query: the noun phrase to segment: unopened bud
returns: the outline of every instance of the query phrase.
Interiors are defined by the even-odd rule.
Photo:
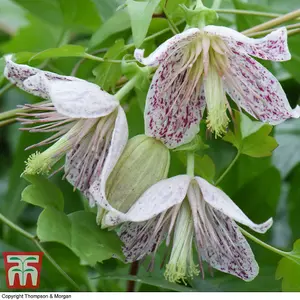
[[[164,146],[161,142],[151,137],[143,135],[139,135],[130,139],[123,153],[107,181],[106,186],[106,193],[109,203],[116,209],[124,213],[128,211],[129,209],[144,192],[151,186],[157,182],[167,177],[169,169],[170,159],[170,154],[168,148]]]

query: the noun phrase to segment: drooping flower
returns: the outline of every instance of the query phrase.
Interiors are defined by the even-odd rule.
[[[185,175],[181,175],[160,181],[148,189],[129,210],[126,214],[114,211],[110,212],[106,215],[106,224],[115,225],[125,222],[121,228],[120,237],[124,244],[124,253],[128,262],[139,260],[151,253],[154,255],[162,241],[166,238],[166,244],[172,247],[169,262],[166,267],[165,277],[172,282],[183,281],[188,277],[193,277],[201,272],[204,277],[203,260],[211,267],[236,276],[246,281],[252,280],[258,273],[259,268],[249,245],[239,229],[235,221],[247,226],[256,232],[264,233],[272,226],[272,218],[262,224],[256,224],[251,221],[225,193],[202,178]],[[195,245],[198,253],[199,266],[196,265],[193,259],[193,244]]]
[[[59,162],[62,158],[66,157],[64,165],[59,169],[64,168],[66,178],[74,187],[85,193],[93,182],[99,177],[105,165],[109,164],[111,168],[115,165],[127,142],[128,136],[128,128],[125,114],[117,99],[94,84],[74,77],[63,76],[24,65],[14,63],[11,56],[6,56],[5,76],[18,87],[34,95],[51,101],[25,105],[24,110],[19,119],[23,124],[32,126],[23,129],[32,132],[41,132],[52,133],[50,137],[31,147],[52,144],[48,149],[41,153],[32,154],[26,163],[25,173],[32,174],[37,174],[41,173],[48,174],[54,165]]]
[[[105,167],[101,175],[91,186],[88,196],[92,202],[98,203],[104,197],[109,204],[109,207],[103,206],[99,206],[97,221],[101,223],[102,227],[106,227],[105,218],[107,211],[115,210],[126,213],[130,208],[149,187],[161,180],[167,178],[170,162],[170,151],[165,145],[156,139],[142,135],[137,135],[129,140],[121,156],[111,172],[109,162]]]
[[[199,129],[199,123],[203,116],[205,108],[207,108],[207,127],[218,136],[222,135],[226,130],[229,120],[227,113],[230,108],[226,93],[231,97],[239,109],[242,108],[255,118],[274,125],[292,117],[298,118],[300,114],[299,108],[292,110],[284,92],[278,80],[264,67],[251,56],[266,60],[277,61],[289,60],[291,56],[288,49],[286,28],[281,28],[260,39],[249,38],[232,29],[219,26],[207,26],[202,29],[192,28],[174,36],[165,42],[146,58],[142,57],[145,50],[135,49],[135,57],[140,63],[150,66],[158,66],[150,87],[147,97],[145,111],[145,122],[146,134],[162,140],[170,149],[191,141]]]

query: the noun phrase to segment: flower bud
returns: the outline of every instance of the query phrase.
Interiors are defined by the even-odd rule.
[[[110,204],[116,209],[124,213],[128,211],[129,209],[142,194],[151,186],[157,182],[167,177],[169,169],[170,159],[170,154],[168,148],[164,146],[161,142],[151,137],[144,135],[138,135],[129,140],[123,153],[108,179],[106,185],[106,196]]]

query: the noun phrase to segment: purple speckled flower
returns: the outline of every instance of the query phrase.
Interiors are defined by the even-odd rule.
[[[18,87],[34,95],[51,101],[24,105],[24,113],[19,113],[22,124],[31,126],[22,129],[32,132],[44,132],[53,134],[45,140],[28,148],[52,144],[49,148],[42,153],[38,152],[31,155],[26,163],[25,174],[37,174],[41,173],[48,174],[54,165],[66,157],[65,162],[59,170],[64,168],[66,178],[75,187],[87,195],[90,185],[96,180],[100,179],[104,171],[106,175],[110,173],[120,156],[127,142],[128,136],[128,127],[125,113],[115,97],[102,90],[99,86],[84,80],[69,76],[63,76],[50,72],[43,71],[29,66],[14,63],[9,54],[6,58],[5,76]]]
[[[147,190],[125,214],[112,211],[107,214],[105,221],[107,225],[116,225],[123,222],[119,235],[124,244],[123,251],[128,262],[139,260],[152,253],[153,257],[164,238],[168,246],[172,240],[172,248],[169,262],[166,267],[165,277],[172,282],[177,282],[201,273],[204,278],[203,260],[211,267],[236,276],[246,281],[250,281],[257,276],[259,268],[249,245],[239,229],[235,221],[247,226],[256,232],[264,233],[272,226],[272,218],[262,224],[255,224],[243,213],[225,193],[205,180],[199,177],[191,177],[187,175],[181,175],[160,181]],[[199,267],[193,262],[193,244],[195,244],[198,253]]]
[[[199,129],[199,123],[203,115],[205,108],[207,108],[207,126],[217,136],[222,135],[226,130],[229,120],[227,113],[230,108],[226,93],[231,97],[238,107],[242,108],[255,118],[273,125],[280,123],[291,117],[299,118],[299,108],[292,110],[284,92],[279,82],[268,70],[250,56],[253,56],[266,60],[279,61],[290,60],[290,55],[287,44],[287,34],[285,28],[281,28],[260,39],[249,38],[232,29],[218,26],[206,26],[201,30],[197,28],[191,28],[171,38],[157,48],[152,54],[145,58],[143,57],[144,51],[139,49],[135,50],[135,58],[144,65],[153,66],[159,66],[153,78],[147,97],[145,112],[145,122],[146,134],[161,140],[171,149],[191,141]]]

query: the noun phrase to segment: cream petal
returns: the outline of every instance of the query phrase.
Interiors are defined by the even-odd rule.
[[[105,225],[106,224],[110,226],[119,224],[126,221],[137,222],[142,222],[151,219],[155,217],[159,214],[163,212],[177,204],[181,203],[184,199],[186,195],[187,191],[191,178],[187,175],[179,175],[174,177],[160,181],[148,189],[143,194],[135,203],[126,214],[117,214],[114,212],[107,214],[105,221]]]
[[[101,173],[98,178],[95,179],[90,188],[88,192],[88,197],[92,205],[95,204],[99,205],[105,209],[109,211],[113,211],[122,214],[111,206],[106,198],[106,182],[109,176],[121,155],[126,145],[128,138],[128,126],[125,113],[121,106],[118,106],[118,112],[117,117],[115,123],[111,141],[103,167]]]
[[[272,32],[266,36],[258,39],[250,38],[228,27],[210,25],[203,28],[204,31],[208,33],[220,36],[227,44],[231,49],[241,53],[246,53],[253,56],[258,57],[262,59],[274,61],[285,61],[290,59],[291,57],[288,47],[287,40],[287,31],[285,27],[280,28]]]
[[[69,76],[63,76],[50,72],[40,70],[26,65],[16,64],[11,60],[11,56],[6,56],[6,66],[3,74],[15,85],[29,93],[52,101],[58,112],[72,118],[95,118],[107,115],[113,111],[118,106],[118,102],[113,96],[102,90],[99,86],[84,80]]]
[[[195,177],[196,182],[197,181],[203,197],[204,201],[214,208],[230,218],[242,224],[247,226],[253,230],[260,233],[264,233],[272,226],[273,222],[272,218],[261,224],[256,224],[251,221],[241,210],[223,191],[207,182],[207,181],[200,177]]]
[[[144,50],[140,49],[136,49],[134,53],[135,58],[141,63],[148,66],[157,66],[171,55],[175,55],[178,49],[186,45],[196,38],[201,35],[201,31],[197,28],[191,28],[187,30],[174,36],[166,41],[162,44],[152,53],[148,57],[144,58]]]
[[[145,131],[146,135],[154,137],[160,140],[169,148],[174,148],[191,141],[199,131],[199,125],[202,118],[206,103],[204,91],[199,79],[196,83],[191,82],[185,70],[180,70],[183,68],[184,52],[178,52],[178,56],[174,55],[161,64],[153,77],[147,96],[144,114],[145,124]]]
[[[228,74],[224,76],[224,83],[225,89],[232,99],[236,102],[238,106],[243,108],[254,117],[264,122],[274,125],[278,124],[289,118],[298,118],[300,115],[298,106],[294,109],[292,109],[284,92],[279,82],[268,70],[255,60],[246,54],[242,54],[235,51],[229,56],[228,56],[230,67]]]
[[[218,247],[211,238],[207,236],[205,247],[200,248],[202,255],[210,266],[218,270],[238,277],[245,281],[252,281],[258,274],[259,268],[252,251],[247,241],[238,228],[235,222],[229,218],[221,214],[216,212],[217,218],[212,221],[212,225],[215,231],[215,235],[218,241]]]

